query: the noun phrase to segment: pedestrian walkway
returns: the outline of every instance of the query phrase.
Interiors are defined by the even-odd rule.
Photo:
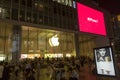
[[[5,69],[6,67],[6,71],[4,68],[3,72],[5,71],[5,75],[9,75],[7,76],[8,78],[10,74],[10,79],[8,80],[26,80],[26,78],[30,78],[31,76],[36,79],[32,79],[34,80],[60,80],[60,78],[67,80],[73,79],[74,78],[78,78],[75,80],[96,80],[97,75],[94,74],[96,73],[92,73],[95,71],[95,67],[94,63],[90,63],[93,62],[88,58],[83,58],[81,57],[80,59],[76,59],[72,58],[68,59],[64,60],[66,59],[49,59],[51,60],[45,59],[39,59],[41,60],[37,59],[33,60],[30,59],[24,60],[20,62],[16,65],[11,63],[5,65],[4,63],[4,67]],[[6,76],[3,77],[6,78]]]

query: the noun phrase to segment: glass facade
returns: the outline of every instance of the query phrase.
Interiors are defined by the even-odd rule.
[[[0,45],[1,43],[0,50],[0,60],[10,60],[14,58],[14,56],[18,56],[15,58],[24,58],[45,57],[68,57],[80,55],[81,56],[88,56],[92,58],[93,58],[93,50],[96,46],[96,37],[94,37],[99,35],[91,35],[84,33],[82,33],[78,31],[77,20],[76,5],[76,1],[74,0],[0,0],[0,20],[4,22],[0,22]],[[77,39],[80,39],[77,42],[76,38],[76,34],[77,35]],[[76,49],[78,49],[78,53],[77,51]]]
[[[31,57],[33,58],[37,55],[39,55],[39,57],[66,57],[66,55],[74,56],[76,55],[75,48],[74,39],[74,35],[73,33],[69,33],[57,31],[44,29],[30,27],[24,26],[22,26],[22,43],[21,54],[23,55],[22,57],[22,58],[25,57],[24,55],[27,55],[28,58],[30,55],[34,55]],[[53,38],[55,35],[58,39],[57,42],[55,41],[57,40],[52,40],[52,36]],[[58,44],[60,45],[57,45],[55,46],[56,43],[60,43]]]
[[[95,40],[95,36],[92,36],[83,34],[79,36],[79,44],[80,42],[79,46],[80,50],[80,55],[83,56],[88,56],[92,58],[93,58],[94,54],[93,56],[93,48],[97,47],[96,46]]]
[[[73,0],[0,0],[0,18],[5,19],[15,20],[15,21],[31,23],[41,25],[51,26],[52,27],[65,29],[72,30],[77,30],[76,24],[77,20],[75,20],[76,16],[75,17],[76,13],[74,6],[75,8],[75,1],[73,6]]]
[[[27,57],[29,57],[31,54],[31,58],[34,58],[36,54],[37,56],[39,53],[39,57],[68,57],[68,55],[71,56],[76,56],[75,45],[74,33],[64,32],[51,30],[36,28],[24,26],[22,26],[22,47],[21,54],[23,54],[22,58]],[[83,34],[82,33],[79,37],[80,54],[82,56],[91,56],[89,57],[93,58],[93,49],[95,46],[95,37]],[[54,36],[56,36],[57,34],[59,45],[57,46],[51,46],[50,41],[50,39]],[[54,41],[53,41],[54,43],[56,42]]]
[[[58,31],[54,30],[43,29],[39,28],[25,26],[21,26],[21,33],[18,34],[22,35],[18,37],[20,37],[19,43],[22,44],[17,46],[20,47],[20,58],[26,58],[43,57],[67,57],[76,56],[75,43],[75,38],[74,33]],[[0,50],[0,60],[11,60],[12,58],[12,54],[14,54],[14,46],[13,31],[14,29],[12,24],[1,22],[0,25],[0,45],[1,43]],[[95,48],[95,39],[94,37],[83,34],[80,34],[79,38],[80,54],[82,56],[88,56],[93,57],[93,51],[92,53],[94,46]],[[54,36],[57,37],[58,40],[52,40],[52,39]],[[58,45],[55,44],[57,43]]]
[[[11,60],[12,58],[12,32],[13,26],[10,24],[2,22],[0,22],[0,46],[1,44],[0,49],[0,61],[3,60]]]

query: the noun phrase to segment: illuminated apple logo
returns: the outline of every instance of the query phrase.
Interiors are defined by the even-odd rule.
[[[59,39],[56,34],[55,36],[54,36],[50,38],[49,37],[49,42],[50,46],[54,47],[55,46],[59,46],[59,41],[58,41]]]

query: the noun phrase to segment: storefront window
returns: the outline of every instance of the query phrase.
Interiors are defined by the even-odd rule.
[[[22,26],[22,49],[21,53],[22,51],[21,57],[33,58],[36,56],[34,55],[39,55],[39,57],[47,57],[45,58],[50,57],[66,57],[66,53],[67,55],[69,54],[71,56],[75,56],[75,50],[74,41],[74,37],[73,33],[68,33],[57,31],[57,32],[53,30],[52,31],[50,30],[43,29],[30,27],[24,26]]]
[[[1,43],[0,50],[0,61],[7,60],[11,60],[12,58],[12,25],[6,23],[0,22],[0,45]]]
[[[22,25],[22,41],[21,50],[21,54],[27,54],[28,52],[28,47],[29,49],[28,42],[28,27],[23,27]]]
[[[79,39],[80,45],[79,43],[80,49],[80,55],[83,56],[88,56],[92,58],[93,58],[93,48],[95,48],[95,40],[94,42],[95,37],[94,36],[84,35],[85,34],[81,35],[80,34]]]
[[[3,59],[4,61],[6,56],[5,54],[4,51],[5,53],[4,49],[5,43],[4,38],[5,40],[5,27],[2,26],[6,26],[4,25],[6,24],[0,23],[1,27],[0,25],[0,45],[1,43],[0,50],[0,54],[1,62]]]

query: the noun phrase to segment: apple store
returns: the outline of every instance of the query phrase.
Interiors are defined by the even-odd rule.
[[[17,59],[30,58],[32,59],[36,57],[42,57],[47,58],[47,57],[51,58],[60,57],[69,57],[76,56],[74,57],[84,56],[88,56],[92,58],[93,58],[93,48],[103,46],[107,46],[109,45],[108,32],[110,32],[112,28],[105,24],[108,16],[107,15],[104,20],[104,16],[104,12],[100,10],[100,11],[89,6],[84,5],[81,3],[77,3],[76,7],[74,7],[66,5],[62,5],[58,3],[57,3],[53,0],[53,2],[46,2],[43,0],[37,1],[39,2],[34,2],[33,0],[29,0],[25,1],[33,4],[28,4],[22,1],[24,1],[25,0],[21,0],[22,2],[7,0],[7,2],[6,0],[8,6],[6,7],[6,3],[4,3],[5,7],[4,5],[0,10],[0,46],[0,61],[5,60],[10,60],[17,61]],[[76,15],[76,11],[77,9],[77,13]],[[27,7],[24,9],[22,8]]]
[[[76,49],[77,47],[75,43],[75,33],[71,32],[58,31],[54,30],[47,29],[43,29],[35,27],[25,26],[20,26],[20,28],[18,28],[18,31],[16,31],[15,32],[14,27],[12,24],[0,22],[0,42],[1,46],[0,47],[0,60],[6,60],[4,59],[10,60],[12,59],[16,52],[17,50],[19,54],[18,58],[22,59],[23,58],[28,58],[43,57],[45,58],[50,57],[48,58],[57,57],[67,57],[76,56]],[[83,34],[81,33],[77,36],[79,36],[79,44],[77,43],[79,45],[80,55],[84,56],[88,56],[93,57],[93,49],[95,46],[95,36],[91,36],[87,34]],[[17,38],[15,38],[16,34],[16,32],[17,32]]]
[[[22,40],[21,44],[22,42],[21,49],[21,58],[26,58],[26,57],[30,58],[39,57],[51,57],[49,58],[54,57],[61,57],[66,56],[70,57],[71,56],[75,56],[75,52],[74,37],[73,33],[68,33],[57,31],[44,29],[36,28],[32,27],[22,26]]]

